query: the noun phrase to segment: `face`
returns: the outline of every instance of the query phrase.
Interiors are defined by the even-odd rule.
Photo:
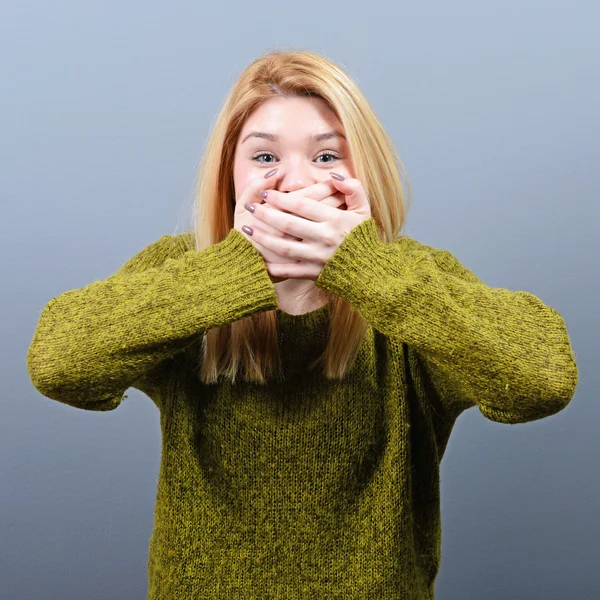
[[[291,192],[330,179],[330,170],[346,177],[355,177],[354,167],[342,125],[323,99],[319,98],[296,97],[288,98],[275,97],[264,102],[248,117],[242,129],[236,145],[234,161],[234,176],[235,198],[238,198],[249,181],[278,166],[279,170],[274,177],[278,180],[273,188],[283,192]],[[314,136],[333,132],[340,134],[315,141]],[[269,139],[263,134],[268,134],[275,139]]]

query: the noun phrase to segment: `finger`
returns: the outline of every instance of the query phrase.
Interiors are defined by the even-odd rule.
[[[251,215],[252,222],[251,225],[252,227],[256,227],[257,225],[262,228],[268,233],[273,236],[284,240],[301,241],[301,239],[280,230],[276,228],[257,218],[256,215]]]
[[[341,192],[337,192],[337,193],[330,196],[321,201],[321,203],[336,208],[340,207],[345,204],[345,196]]]
[[[334,193],[338,191],[331,180],[330,178],[321,182],[316,183],[299,190],[305,197],[320,201],[323,200]]]
[[[275,172],[273,175],[266,179],[262,176],[257,177],[250,179],[240,196],[236,201],[236,208],[246,209],[243,208],[245,203],[256,203],[261,204],[265,201],[258,195],[258,191],[271,189],[277,180]]]
[[[290,279],[309,279],[316,280],[321,271],[322,267],[317,264],[300,261],[296,263],[270,263],[266,262],[266,267],[270,276],[279,280]]]
[[[346,204],[352,208],[352,210],[361,209],[370,205],[367,193],[359,179],[348,177],[342,181],[332,178],[333,181],[336,188],[343,193],[346,199]]]
[[[330,205],[337,200],[333,198],[327,203],[313,200],[295,192],[289,193],[283,193],[274,189],[267,192],[266,204],[257,208],[258,218],[264,222],[297,237],[302,238],[310,237],[306,227],[306,220],[315,223],[320,223],[334,219],[338,216],[337,208]],[[318,234],[314,230],[312,239]],[[285,221],[281,218],[285,216]]]
[[[295,262],[310,261],[314,260],[313,251],[300,241],[286,240],[280,240],[274,236],[270,235],[263,227],[254,227],[252,237],[252,242],[267,251],[283,258],[287,262],[291,263]]]
[[[315,200],[322,204],[336,208],[340,207],[345,204],[345,197],[343,193],[337,191],[332,195],[331,193],[321,200]],[[284,208],[280,208],[281,211],[287,214],[293,214],[291,211]],[[313,199],[309,195],[308,198]],[[309,188],[304,188],[303,191]],[[308,195],[302,194],[306,197]]]
[[[277,229],[274,227],[269,225],[263,221],[258,219],[253,215],[253,219],[251,219],[255,222],[250,225],[255,228],[257,225],[265,230],[269,234],[273,236],[284,240],[301,241],[301,239]]]

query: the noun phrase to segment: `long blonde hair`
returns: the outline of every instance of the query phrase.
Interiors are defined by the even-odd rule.
[[[234,84],[214,124],[198,169],[194,202],[195,238],[196,251],[200,251],[223,240],[233,227],[235,202],[233,179],[234,152],[239,135],[248,116],[263,102],[275,96],[309,96],[324,99],[344,128],[358,178],[367,193],[380,240],[389,243],[401,234],[410,200],[410,183],[395,147],[357,84],[343,68],[321,55],[308,51],[273,50],[249,64]],[[254,314],[224,326],[207,330],[204,334],[202,351],[198,359],[198,378],[205,383],[216,383],[219,376],[224,375],[234,383],[238,375],[251,382],[265,384],[271,375],[283,376],[278,343],[277,317],[274,310]],[[329,300],[330,326],[325,350],[310,366],[322,365],[324,376],[329,379],[342,379],[350,369],[367,331],[369,325],[346,300],[321,288],[322,296]],[[408,197],[404,193],[401,173],[406,181]]]

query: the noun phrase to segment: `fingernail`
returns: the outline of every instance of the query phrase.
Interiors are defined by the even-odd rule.
[[[255,207],[250,203],[245,203],[244,208],[252,213],[254,213],[255,209]]]
[[[270,177],[275,174],[278,170],[278,167],[267,172],[264,176],[265,179]]]
[[[267,191],[262,190],[258,192],[258,194],[261,198],[266,199],[267,197]]]
[[[243,224],[242,229],[247,235],[252,236],[253,234],[253,229]]]
[[[345,179],[343,176],[333,172],[330,172],[331,177],[332,177],[337,180],[342,181],[346,180]]]

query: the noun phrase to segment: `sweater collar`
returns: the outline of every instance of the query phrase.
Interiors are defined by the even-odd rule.
[[[309,373],[309,366],[325,349],[328,335],[329,313],[329,303],[319,308],[303,314],[293,315],[276,308],[276,313],[279,332],[279,340],[282,363],[285,373],[290,374]]]

